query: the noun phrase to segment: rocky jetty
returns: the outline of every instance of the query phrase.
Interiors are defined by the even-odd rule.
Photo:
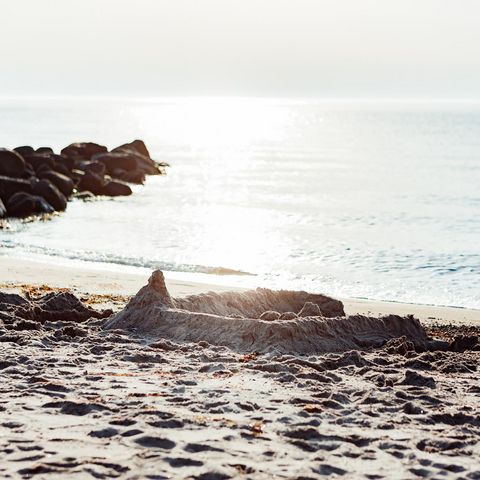
[[[165,163],[160,163],[151,159],[149,151],[142,140],[134,140],[133,142],[121,145],[110,151],[105,146],[90,142],[74,143],[64,148],[58,154],[48,147],[34,148],[30,146],[21,146],[11,150],[0,147],[0,218],[13,217],[26,217],[66,210],[68,199],[75,198],[89,198],[95,196],[124,196],[132,194],[132,190],[129,184],[142,184],[147,176],[165,174]]]

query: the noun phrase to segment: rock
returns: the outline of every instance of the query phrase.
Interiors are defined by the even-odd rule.
[[[68,197],[72,193],[74,188],[74,184],[72,180],[67,176],[57,172],[47,169],[42,171],[42,172],[38,174],[39,178],[48,180],[57,187],[64,196]]]
[[[56,153],[52,153],[47,155],[53,162],[53,170],[57,171],[66,175],[69,176],[71,175],[71,171],[75,166],[75,161],[62,155],[54,154]]]
[[[49,168],[53,169],[55,164],[55,160],[51,156],[50,154],[46,153],[40,153],[34,152],[36,153],[30,154],[25,156],[25,161],[33,167],[35,171],[44,165],[48,166]]]
[[[281,314],[279,318],[281,320],[293,320],[297,318],[298,318],[297,314],[293,312],[285,312]]]
[[[52,148],[50,147],[40,147],[36,149],[36,153],[46,154],[50,154],[54,153]]]
[[[72,177],[72,173],[68,167],[64,164],[57,161],[55,161],[55,166],[53,171],[61,174],[71,179]]]
[[[4,176],[15,177],[20,177],[25,169],[25,162],[22,156],[18,152],[9,150],[4,148],[0,148],[0,175]]]
[[[54,169],[59,172],[67,175],[75,166],[76,162],[75,158],[67,157],[64,155],[52,153],[48,155],[54,162]],[[62,169],[64,168],[69,172],[64,172],[66,171]]]
[[[0,176],[0,197],[5,203],[14,194],[21,191],[28,193],[32,193],[32,184],[29,180],[25,179],[15,178],[4,176]]]
[[[9,200],[7,204],[7,210],[9,215],[13,217],[27,217],[35,214],[48,213],[52,213],[54,210],[52,206],[42,197],[23,192],[16,192]]]
[[[91,171],[87,171],[80,179],[78,186],[78,190],[85,191],[89,191],[96,195],[103,195],[103,190],[105,183],[103,176],[98,175]]]
[[[65,157],[70,157],[82,159],[89,160],[96,154],[105,153],[109,151],[105,146],[101,145],[91,142],[77,142],[79,143],[74,143],[62,149],[61,154],[67,156]]]
[[[302,308],[298,314],[298,317],[323,316],[322,310],[320,308],[317,304],[310,302],[305,302],[304,306]]]
[[[0,197],[0,218],[4,218],[7,214],[7,212],[5,206]]]
[[[127,196],[132,194],[131,187],[126,184],[120,181],[109,181],[103,188],[103,194],[109,196]]]
[[[78,189],[78,185],[83,177],[84,177],[85,173],[84,171],[76,169],[73,169],[71,172],[71,177]]]
[[[126,182],[138,184],[143,184],[145,180],[145,172],[136,170],[134,171],[125,171],[117,169],[112,174],[113,177],[117,178]]]
[[[34,153],[34,151],[33,147],[29,146],[21,146],[14,148],[14,152],[15,151],[21,155],[23,157],[25,157],[25,155]]]
[[[118,168],[127,171],[131,171],[136,170],[138,164],[136,158],[128,153],[114,153],[106,153],[94,155],[92,158],[92,160],[103,163],[105,165],[106,169],[109,174],[113,173],[114,170]]]
[[[36,176],[36,173],[33,167],[29,163],[25,163],[25,168],[21,178],[29,179]]]
[[[113,149],[112,152],[123,151],[133,151],[138,153],[150,159],[150,155],[148,150],[145,144],[142,140],[137,139],[129,143],[121,145]]]
[[[90,171],[96,174],[101,176],[105,175],[105,166],[103,163],[94,161],[85,161],[81,162],[77,162],[77,166],[76,164],[77,169],[81,170],[85,172]]]
[[[150,158],[143,155],[135,151],[125,151],[122,153],[129,156],[132,158],[134,158],[137,164],[137,170],[139,170],[146,174],[153,175],[159,174],[160,170],[158,164]]]
[[[32,192],[36,195],[43,197],[56,211],[61,211],[65,210],[67,205],[67,201],[65,197],[59,190],[55,185],[48,180],[40,180],[33,184]]]
[[[272,321],[278,320],[280,317],[280,313],[279,313],[275,311],[267,311],[263,313],[262,313],[260,317],[261,320]]]

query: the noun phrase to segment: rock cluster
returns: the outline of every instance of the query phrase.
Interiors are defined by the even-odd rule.
[[[86,198],[99,195],[112,196],[124,196],[133,193],[128,183],[143,184],[146,175],[165,174],[164,168],[166,164],[152,160],[144,142],[138,139],[132,142],[119,146],[110,151],[104,146],[92,142],[74,143],[66,147],[57,155],[49,146],[35,149],[29,146],[21,146],[10,150],[0,147],[0,218],[11,217],[26,217],[37,214],[42,214],[65,210],[69,199],[73,197]]]

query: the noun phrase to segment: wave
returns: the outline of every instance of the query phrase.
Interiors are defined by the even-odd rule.
[[[148,259],[144,257],[136,257],[107,253],[99,253],[95,251],[87,250],[63,250],[30,245],[6,240],[0,240],[0,248],[4,248],[12,250],[23,255],[33,256],[38,255],[55,258],[68,260],[118,265],[131,267],[144,268],[152,270],[159,269],[167,271],[171,271],[187,273],[198,273],[223,276],[255,276],[256,274],[244,271],[221,266],[208,266],[193,264],[186,264]]]

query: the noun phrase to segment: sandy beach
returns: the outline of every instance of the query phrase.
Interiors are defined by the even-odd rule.
[[[39,262],[1,257],[1,293],[0,370],[2,395],[0,402],[0,473],[3,478],[67,478],[184,479],[278,478],[303,480],[317,478],[480,478],[479,455],[480,423],[478,369],[480,357],[478,311],[354,300],[345,301],[344,318],[307,316],[285,321],[268,321],[227,313],[243,306],[255,310],[263,297],[224,286],[181,281],[166,277],[166,285],[153,280],[133,296],[147,281],[143,275],[49,265]],[[280,296],[277,305],[293,311],[292,300]],[[253,335],[251,344],[245,342],[244,326]],[[468,336],[470,344],[457,340]]]
[[[75,268],[27,259],[15,258],[0,256],[0,289],[17,290],[23,285],[30,286],[37,286],[46,285],[52,288],[67,288],[80,295],[105,295],[114,297],[128,297],[133,295],[145,284],[148,274],[136,274],[89,267]],[[437,321],[456,324],[465,324],[480,325],[480,310],[451,307],[442,307],[404,303],[371,301],[372,300],[340,298],[344,304],[346,313],[351,314],[377,315],[394,314],[403,316],[411,314],[425,322]],[[241,291],[244,289],[226,284],[202,282],[197,282],[190,280],[179,280],[165,272],[168,288],[173,296],[179,297],[207,292]],[[99,302],[102,297],[96,298]]]
[[[0,255],[0,480],[425,480],[480,480],[480,62],[480,2],[396,2],[340,0],[201,0],[96,0],[44,1],[4,2],[0,41]]]

